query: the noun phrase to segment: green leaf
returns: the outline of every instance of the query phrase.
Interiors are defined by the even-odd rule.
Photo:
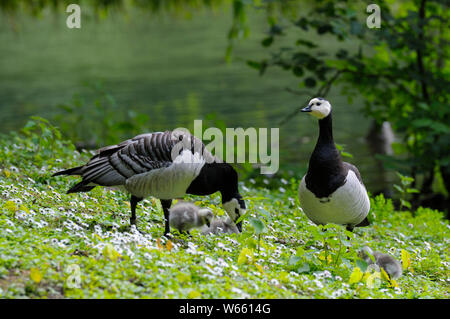
[[[30,269],[30,277],[35,283],[39,283],[42,280],[43,276],[41,272],[38,268],[34,268],[34,267]]]
[[[301,261],[301,257],[299,257],[295,255],[293,256],[291,256],[288,262],[288,265],[293,266],[291,265],[296,265],[297,263]]]
[[[311,88],[316,86],[316,81],[313,77],[309,77],[304,80],[304,83],[306,87],[310,87]]]
[[[198,298],[202,295],[201,294],[199,291],[195,290],[191,290],[188,294],[188,296],[186,296],[190,299],[193,299]]]
[[[401,205],[406,207],[410,209],[411,208],[411,204],[410,202],[403,199],[400,199]]]
[[[250,213],[250,211],[248,210],[244,213],[246,214],[241,215],[235,222],[236,224],[240,222],[246,218]]]
[[[253,259],[253,249],[250,249],[246,247],[244,247],[241,251],[238,257],[237,263],[238,265],[246,263],[251,263]]]
[[[341,154],[343,157],[353,158],[353,155],[347,152],[342,151]]]
[[[304,75],[304,71],[302,67],[298,66],[295,66],[292,70],[293,74],[298,77],[300,77]]]
[[[357,267],[364,272],[364,270],[365,272],[368,266],[367,262],[361,259],[357,259],[356,262]]]
[[[296,41],[296,45],[301,45],[305,46],[309,48],[314,48],[318,47],[317,45],[310,41],[305,40],[301,39],[300,39]]]
[[[303,263],[298,269],[297,267],[297,271],[298,273],[302,273],[309,272],[310,271],[310,267],[308,263]]]
[[[390,144],[395,154],[399,155],[402,154],[406,153],[408,150],[405,144],[396,142],[394,142]]]
[[[254,61],[249,60],[245,63],[247,63],[247,65],[255,69],[259,70],[261,67],[261,63]]]
[[[396,184],[393,184],[393,186],[398,192],[402,193],[406,192],[403,190],[403,188]]]
[[[401,257],[403,270],[407,270],[411,265],[411,257],[408,251],[407,251],[403,249],[401,251]]]
[[[262,40],[261,44],[263,45],[261,46],[268,47],[273,43],[274,39],[271,35],[270,37],[268,37]]]
[[[355,267],[351,275],[350,276],[349,280],[349,284],[351,284],[359,282],[363,277],[363,272],[359,267]]]
[[[266,227],[264,223],[264,222],[257,218],[251,217],[249,220],[250,224],[254,227],[255,231],[256,234],[260,234],[266,231]]]

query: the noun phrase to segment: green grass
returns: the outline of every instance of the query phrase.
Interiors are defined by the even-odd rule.
[[[242,182],[240,188],[246,199],[250,216],[257,217],[266,223],[259,238],[248,218],[244,222],[242,235],[204,236],[193,230],[191,239],[176,236],[170,240],[163,236],[163,216],[160,205],[152,198],[145,199],[138,209],[138,226],[146,235],[129,230],[129,198],[123,193],[99,187],[86,194],[64,194],[76,178],[50,177],[54,171],[80,164],[92,154],[76,152],[72,144],[60,140],[59,131],[36,119],[27,125],[23,132],[4,136],[0,141],[0,297],[7,298],[449,298],[449,225],[440,212],[421,208],[414,214],[394,211],[392,203],[380,196],[372,198],[371,227],[357,229],[348,241],[343,227],[330,225],[325,232],[308,221],[300,209],[297,197],[298,178],[284,182],[284,187],[276,191],[252,187],[251,182]],[[356,251],[364,245],[391,254],[401,261],[402,250],[405,260],[411,263],[395,284],[383,279],[379,286],[369,287],[365,278],[350,284],[350,277],[357,266],[364,270],[365,266],[356,256]],[[224,215],[219,195],[186,198],[210,207],[218,215]],[[79,288],[73,287],[79,270]]]

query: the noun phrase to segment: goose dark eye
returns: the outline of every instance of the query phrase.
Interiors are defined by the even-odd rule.
[[[319,106],[322,104],[319,102],[317,102],[316,105]]]

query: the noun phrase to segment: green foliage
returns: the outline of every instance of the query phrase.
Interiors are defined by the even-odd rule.
[[[336,142],[336,147],[340,153],[342,157],[354,158],[352,154],[345,151],[344,150],[345,145],[337,144]]]
[[[78,0],[76,3],[82,7],[92,9],[98,18],[104,18],[112,11],[125,11],[131,7],[139,8],[155,14],[161,14],[166,13],[175,14],[181,16],[190,17],[193,12],[206,8],[214,9],[230,1],[225,0],[177,0],[167,1],[155,0],[137,1],[115,0]],[[19,11],[23,11],[35,16],[40,17],[44,9],[49,8],[56,12],[60,12],[73,2],[69,0],[60,1],[48,0],[42,0],[38,1],[30,0],[2,0],[0,3],[0,10],[10,14],[14,14]]]
[[[420,191],[416,189],[409,186],[414,182],[414,179],[410,177],[406,176],[403,175],[397,172],[396,172],[398,177],[400,178],[401,184],[401,185],[394,184],[393,186],[396,191],[400,193],[400,210],[401,210],[405,207],[406,207],[410,210],[412,208],[411,204],[407,199],[408,194],[417,193]]]
[[[306,95],[305,100],[315,96],[326,96],[332,86],[338,82],[351,103],[354,94],[363,94],[365,101],[364,112],[378,122],[389,121],[402,140],[401,144],[396,144],[394,156],[384,156],[386,166],[411,176],[416,180],[421,176],[420,194],[425,197],[431,193],[436,167],[448,178],[450,172],[450,155],[448,146],[450,142],[450,128],[449,87],[450,83],[449,52],[446,48],[450,39],[448,29],[449,13],[448,4],[445,0],[435,1],[378,1],[381,11],[381,29],[369,29],[366,25],[366,8],[372,1],[319,1],[315,2],[291,1],[289,5],[293,10],[287,15],[284,2],[267,4],[266,10],[272,18],[268,24],[268,28],[278,30],[262,41],[262,47],[267,48],[288,35],[297,38],[291,46],[283,45],[259,62],[251,60],[247,63],[263,75],[269,67],[278,67],[298,78],[299,87],[307,89],[295,93]],[[334,39],[341,43],[341,49],[329,51],[329,39]],[[299,112],[298,108],[286,116],[283,123]],[[352,40],[357,40],[358,47],[350,45]],[[306,3],[306,9],[300,10],[300,5]],[[420,196],[414,196],[416,204]]]
[[[60,140],[56,129],[42,119],[33,118],[21,133],[14,133],[0,138],[0,297],[6,298],[281,298],[449,298],[448,290],[450,227],[439,212],[420,207],[415,213],[395,211],[391,201],[380,195],[371,199],[371,227],[355,229],[354,235],[335,225],[317,226],[309,221],[300,209],[298,201],[298,179],[291,179],[283,192],[241,183],[240,187],[248,207],[248,215],[243,217],[243,234],[204,236],[197,230],[191,231],[192,237],[163,237],[163,213],[157,200],[148,198],[141,202],[138,209],[138,228],[146,234],[139,233],[129,228],[129,198],[124,193],[103,188],[95,189],[88,193],[64,194],[76,178],[59,177],[49,178],[53,172],[83,163],[91,154],[78,153],[70,143]],[[403,276],[394,283],[375,273],[368,272],[367,266],[355,253],[363,246],[391,254],[406,265]],[[187,200],[212,209],[216,215],[225,216],[219,194],[206,197],[185,196]]]
[[[148,130],[145,126],[150,122],[148,114],[138,113],[132,110],[124,111],[123,108],[119,108],[113,95],[105,91],[101,83],[97,82],[92,84],[85,84],[86,87],[90,89],[95,97],[93,105],[87,102],[78,94],[74,95],[72,103],[57,105],[61,112],[54,117],[55,122],[57,123],[63,133],[71,140],[80,142],[84,147],[93,148],[103,145],[109,145],[117,143],[121,139],[128,138],[139,134]]]

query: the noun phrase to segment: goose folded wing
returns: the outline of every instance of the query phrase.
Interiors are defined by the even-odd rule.
[[[170,138],[170,132],[166,132],[162,133],[158,133],[144,134],[118,144],[105,147],[98,150],[98,154],[93,157],[82,169],[82,175],[84,184],[91,182],[100,185],[106,186],[121,185],[125,184],[126,180],[135,175],[170,166],[172,162],[171,157],[171,151],[173,144]]]
[[[361,175],[359,171],[356,166],[353,165],[347,162],[343,162],[343,164],[345,168],[354,172],[357,178],[362,185],[364,185],[362,180]]]
[[[105,147],[98,150],[98,154],[93,157],[82,169],[83,185],[87,185],[91,183],[104,186],[124,185],[129,178],[139,175],[141,176],[152,171],[168,167],[172,165],[186,149],[192,154],[199,151],[205,156],[209,158],[214,158],[205,148],[204,144],[197,138],[182,131],[166,131],[139,135],[131,139],[124,141],[119,144]],[[197,159],[198,156],[194,156],[194,162],[200,163],[203,159]],[[179,147],[179,141],[189,141]],[[197,167],[191,167],[194,169],[193,174]]]

